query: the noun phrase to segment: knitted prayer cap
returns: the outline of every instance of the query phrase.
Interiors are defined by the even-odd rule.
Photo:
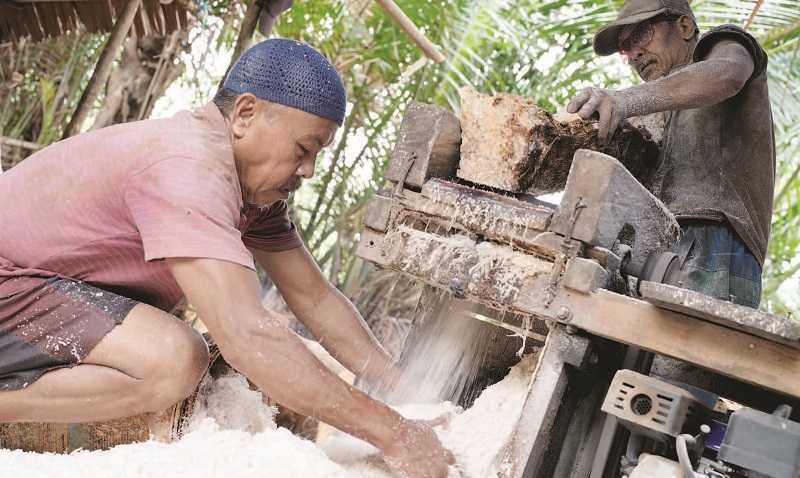
[[[341,126],[343,122],[346,106],[346,93],[341,78],[331,63],[317,51],[311,47],[298,41],[283,39],[269,39],[253,46],[247,50],[233,66],[225,80],[223,87],[240,94],[251,93],[261,99],[291,107],[334,121]]]

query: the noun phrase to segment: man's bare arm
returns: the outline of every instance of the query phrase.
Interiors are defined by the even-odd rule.
[[[260,302],[260,287],[255,272],[239,265],[213,259],[170,259],[168,263],[174,276],[190,302],[195,306],[227,361],[278,402],[302,414],[315,417],[353,435],[366,440],[383,449],[396,440],[399,426],[403,420],[397,413],[352,387],[334,375],[316,359],[295,334],[276,318],[270,317]]]
[[[716,43],[703,61],[693,63],[665,77],[622,90],[611,90],[596,88],[588,88],[575,97],[568,105],[567,112],[577,113],[585,120],[598,113],[600,118],[598,135],[601,141],[606,141],[611,138],[621,122],[627,118],[646,115],[658,112],[688,109],[710,106],[721,102],[737,94],[744,86],[753,73],[755,67],[753,59],[747,49],[739,43],[731,40],[723,40]]]
[[[339,361],[355,374],[373,383],[384,374],[394,372],[390,355],[384,350],[350,301],[325,278],[314,260],[305,248],[302,247],[283,252],[271,253],[260,251],[253,251],[258,262],[265,269],[294,314],[315,336],[326,349]]]
[[[432,429],[423,423],[405,419],[388,407],[357,390],[334,375],[305,347],[297,336],[276,318],[270,317],[260,302],[260,286],[255,272],[240,265],[214,259],[169,259],[168,264],[173,275],[190,302],[195,306],[226,360],[272,398],[287,407],[302,414],[315,417],[345,432],[365,440],[381,450],[386,461],[407,478],[445,478],[448,473],[448,467],[454,460],[451,454],[443,448]]]

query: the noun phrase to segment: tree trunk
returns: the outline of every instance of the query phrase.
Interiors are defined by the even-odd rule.
[[[119,67],[112,72],[107,83],[105,101],[98,113],[91,129],[98,129],[114,124],[145,119],[149,116],[157,99],[164,95],[169,85],[183,73],[184,65],[176,59],[183,49],[188,33],[188,28],[165,36],[153,34],[142,37],[131,37],[127,39]]]

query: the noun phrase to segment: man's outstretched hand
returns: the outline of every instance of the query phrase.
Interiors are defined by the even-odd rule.
[[[403,423],[399,439],[395,440],[390,446],[382,450],[384,458],[387,464],[400,473],[403,478],[447,478],[450,466],[456,464],[453,455],[443,447],[432,428],[425,423],[420,421],[407,420]]]
[[[583,120],[595,119],[599,118],[598,131],[598,140],[600,144],[605,144],[611,139],[623,120],[629,116],[627,99],[622,92],[608,89],[594,88],[586,88],[568,104],[567,111],[572,114],[577,113]]]

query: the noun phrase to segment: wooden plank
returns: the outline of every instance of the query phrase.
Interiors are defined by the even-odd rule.
[[[459,149],[461,141],[461,131],[458,118],[446,109],[413,101],[406,109],[391,160],[385,176],[389,180],[396,183],[405,179],[405,184],[418,189],[422,187],[426,180],[432,177],[441,178],[450,178],[455,177],[459,159]],[[415,159],[406,175],[405,162],[411,157]]]
[[[703,294],[674,286],[643,281],[640,285],[640,293],[643,299],[659,307],[667,309],[736,329],[774,341],[780,342],[793,347],[800,348],[800,322],[785,317],[777,316],[755,309],[716,299]]]
[[[67,449],[67,424],[21,423],[6,423],[0,425],[0,444],[4,449],[37,452],[64,453]]]
[[[554,212],[551,208],[518,200],[512,197],[487,191],[484,191],[439,179],[431,179],[423,186],[422,197],[414,206],[422,212],[439,216],[449,220],[467,230],[508,243],[530,243],[542,232],[547,230]]]
[[[151,414],[143,414],[130,417],[101,422],[74,424],[69,426],[69,436],[68,451],[73,451],[77,449],[94,450],[105,450],[120,445],[148,441],[150,434],[150,422]]]
[[[572,315],[566,322],[590,333],[652,352],[675,358],[741,381],[800,398],[800,350],[759,337],[675,312],[659,308],[652,304],[603,290],[586,295],[564,291],[556,301],[568,308]]]
[[[662,202],[641,185],[631,173],[617,159],[602,153],[582,148],[575,153],[559,210],[553,218],[550,230],[577,239],[590,245],[612,250],[617,240],[632,247],[632,253],[626,272],[638,277],[650,254],[667,251],[678,241],[680,230],[679,224]],[[580,204],[582,208],[576,220],[573,216]]]
[[[361,258],[381,267],[386,266],[387,260],[382,253],[383,243],[385,239],[385,234],[376,232],[369,229],[364,229],[360,234],[360,240],[357,248],[356,255]]]
[[[538,469],[544,464],[549,446],[552,439],[551,434],[569,382],[566,365],[582,361],[589,349],[588,339],[567,334],[559,327],[555,327],[547,337],[544,347],[539,353],[539,360],[528,388],[523,406],[511,437],[495,461],[496,476],[500,478],[521,478],[525,476],[535,476]]]

